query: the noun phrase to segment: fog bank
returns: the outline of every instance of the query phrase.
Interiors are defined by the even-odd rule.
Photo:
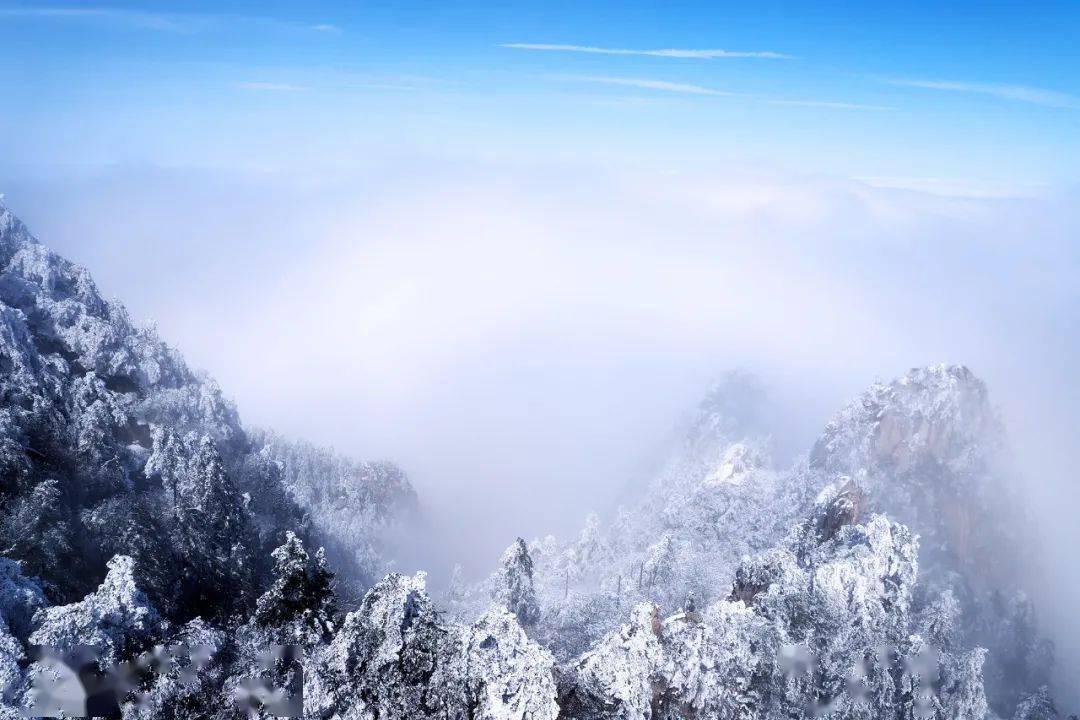
[[[267,426],[365,458],[392,458],[410,472],[432,527],[432,538],[415,559],[439,574],[459,560],[473,576],[488,571],[513,536],[576,533],[586,512],[609,509],[623,488],[661,460],[678,419],[722,372],[737,366],[760,374],[783,413],[775,444],[782,465],[808,448],[828,417],[869,383],[935,361],[966,363],[987,383],[1009,427],[1047,545],[1046,567],[1033,573],[1065,659],[1077,656],[1073,609],[1080,600],[1080,568],[1070,550],[1080,542],[1074,449],[1080,397],[1072,372],[1080,349],[1077,192],[1059,189],[1036,198],[958,198],[870,186],[851,181],[729,169],[683,173],[557,165],[505,165],[416,158],[343,176],[230,175],[215,171],[124,168],[37,176],[0,171],[7,202],[46,244],[88,267],[101,286],[221,382],[248,424]]]

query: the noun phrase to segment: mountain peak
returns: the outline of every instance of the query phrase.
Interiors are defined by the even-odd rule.
[[[985,385],[970,369],[962,365],[937,364],[911,370],[903,376],[888,383],[876,383],[841,411],[826,427],[811,453],[810,463],[815,469],[831,474],[851,474],[858,468],[887,471],[892,475],[908,473],[920,466],[939,465],[959,472],[986,461],[987,457],[1001,442],[1002,430]]]
[[[764,383],[755,375],[745,371],[737,370],[726,373],[712,385],[694,410],[687,418],[683,435],[684,441],[692,453],[711,458],[726,451],[727,446],[735,442],[750,441],[763,447],[768,446],[770,410],[769,395]]]
[[[14,253],[21,247],[27,244],[37,244],[37,241],[22,222],[6,205],[0,195],[0,262],[6,264]]]

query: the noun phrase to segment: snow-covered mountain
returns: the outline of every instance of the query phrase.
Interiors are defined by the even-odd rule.
[[[0,516],[0,542],[30,573],[43,579],[52,600],[65,601],[89,592],[105,573],[105,563],[116,553],[131,555],[152,578],[145,588],[156,604],[185,617],[208,610],[227,612],[254,599],[248,594],[227,602],[205,596],[205,581],[212,575],[224,599],[266,574],[269,552],[282,541],[287,530],[319,535],[319,541],[350,545],[353,555],[340,569],[373,580],[382,573],[377,530],[414,508],[416,495],[400,470],[389,465],[354,463],[303,443],[287,442],[268,433],[246,431],[237,412],[212,379],[194,371],[150,329],[133,325],[122,305],[102,298],[87,271],[61,258],[36,241],[10,211],[0,207],[0,387],[5,405],[0,410],[0,462],[4,470],[4,511]],[[223,555],[198,561],[177,548],[200,544],[211,527],[222,533],[231,561],[222,565]],[[195,512],[188,528],[179,507]]]
[[[700,405],[679,446],[655,478],[604,522],[591,514],[579,538],[566,543],[547,537],[529,543],[529,558],[540,614],[532,633],[566,664],[629,631],[620,625],[644,602],[656,613],[677,613],[688,606],[718,608],[740,600],[753,608],[759,594],[777,590],[774,566],[778,552],[792,553],[791,566],[814,577],[813,560],[840,535],[849,536],[886,518],[901,525],[913,563],[903,606],[911,616],[905,629],[955,653],[952,661],[981,677],[984,672],[991,709],[1004,717],[1049,682],[1053,658],[1052,644],[1040,636],[1032,604],[1021,588],[1019,566],[1031,560],[1033,542],[1009,462],[1005,434],[984,384],[965,367],[940,365],[913,370],[893,382],[876,384],[835,415],[809,453],[788,469],[773,466],[763,416],[764,392],[752,378],[736,373],[718,384]],[[467,616],[504,584],[502,572],[476,588],[452,587],[450,605]],[[820,584],[809,580],[811,594]]]
[[[986,386],[965,367],[942,365],[913,370],[892,383],[874,385],[829,423],[805,462],[792,473],[795,486],[835,492],[846,486],[857,491],[856,516],[880,512],[908,525],[919,537],[922,586],[916,602],[927,607],[947,595],[960,604],[958,640],[969,646],[980,645],[990,649],[987,660],[987,688],[993,707],[1002,713],[1010,712],[1023,697],[1049,682],[1053,658],[1052,644],[1039,636],[1033,605],[1024,592],[1021,581],[1023,564],[1036,562],[1036,543],[1010,460],[1004,426],[991,405]]]
[[[291,689],[304,679],[303,715],[324,719],[675,720],[829,717],[1035,720],[1057,716],[1047,684],[1053,647],[1041,637],[1016,572],[1031,545],[1007,458],[1005,437],[984,385],[965,368],[936,365],[872,387],[835,417],[806,457],[789,468],[775,467],[761,411],[762,390],[748,375],[730,376],[707,395],[664,468],[609,517],[589,516],[578,539],[514,540],[489,579],[472,587],[456,576],[447,593],[430,594],[424,574],[383,576],[395,549],[386,539],[416,511],[417,498],[404,474],[392,464],[354,462],[313,446],[246,428],[213,380],[194,372],[153,331],[133,325],[121,305],[102,299],[87,272],[50,252],[7,209],[0,209],[0,693],[0,718],[27,712],[87,710],[77,694],[41,695],[34,680],[57,670],[55,658],[31,654],[32,644],[77,653],[82,645],[96,648],[100,668],[126,662],[112,713],[128,718],[266,718],[288,698],[258,691],[258,678]],[[275,646],[299,646],[298,665],[266,654]],[[358,603],[342,589],[365,587]],[[188,648],[164,659],[162,647]]]
[[[212,379],[194,371],[153,330],[134,325],[122,305],[102,298],[87,270],[68,262],[39,243],[10,211],[0,206],[0,542],[10,582],[36,589],[3,614],[18,643],[44,634],[24,617],[45,606],[73,608],[116,584],[107,579],[123,573],[152,611],[145,616],[172,627],[198,617],[224,626],[250,613],[274,574],[272,552],[289,534],[332,548],[341,580],[368,587],[385,572],[384,530],[412,514],[417,498],[403,472],[388,463],[355,463],[310,445],[243,428],[237,412]],[[161,628],[146,628],[145,639],[161,640]],[[103,617],[119,622],[110,610]],[[12,657],[24,656],[12,646]]]

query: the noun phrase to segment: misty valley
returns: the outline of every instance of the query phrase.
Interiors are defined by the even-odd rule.
[[[675,448],[654,474],[601,513],[584,508],[576,536],[506,537],[506,552],[480,577],[436,567],[445,582],[398,570],[403,547],[425,522],[425,499],[395,464],[348,458],[327,449],[246,425],[215,380],[194,370],[152,330],[132,322],[122,304],[103,298],[87,271],[45,248],[8,209],[0,210],[0,467],[0,716],[90,714],[87,695],[42,648],[61,655],[90,647],[89,674],[100,679],[127,667],[111,688],[111,717],[176,719],[293,716],[330,719],[655,720],[831,717],[1046,720],[1060,716],[1053,635],[1040,624],[1031,583],[1043,572],[1035,518],[1019,491],[1021,474],[990,389],[963,365],[930,365],[873,385],[840,410],[792,464],[777,464],[763,411],[768,389],[750,372],[729,373],[693,408]],[[271,648],[294,648],[294,655],[266,655]]]

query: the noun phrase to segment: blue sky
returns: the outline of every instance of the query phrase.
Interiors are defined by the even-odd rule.
[[[0,3],[0,89],[5,107],[0,122],[4,163],[38,173],[55,167],[136,164],[282,169],[331,167],[346,170],[378,157],[433,152],[469,157],[590,159],[671,167],[736,163],[905,184],[1007,192],[1077,182],[1080,152],[1080,7],[1075,3],[616,3],[192,2],[188,3]]]

